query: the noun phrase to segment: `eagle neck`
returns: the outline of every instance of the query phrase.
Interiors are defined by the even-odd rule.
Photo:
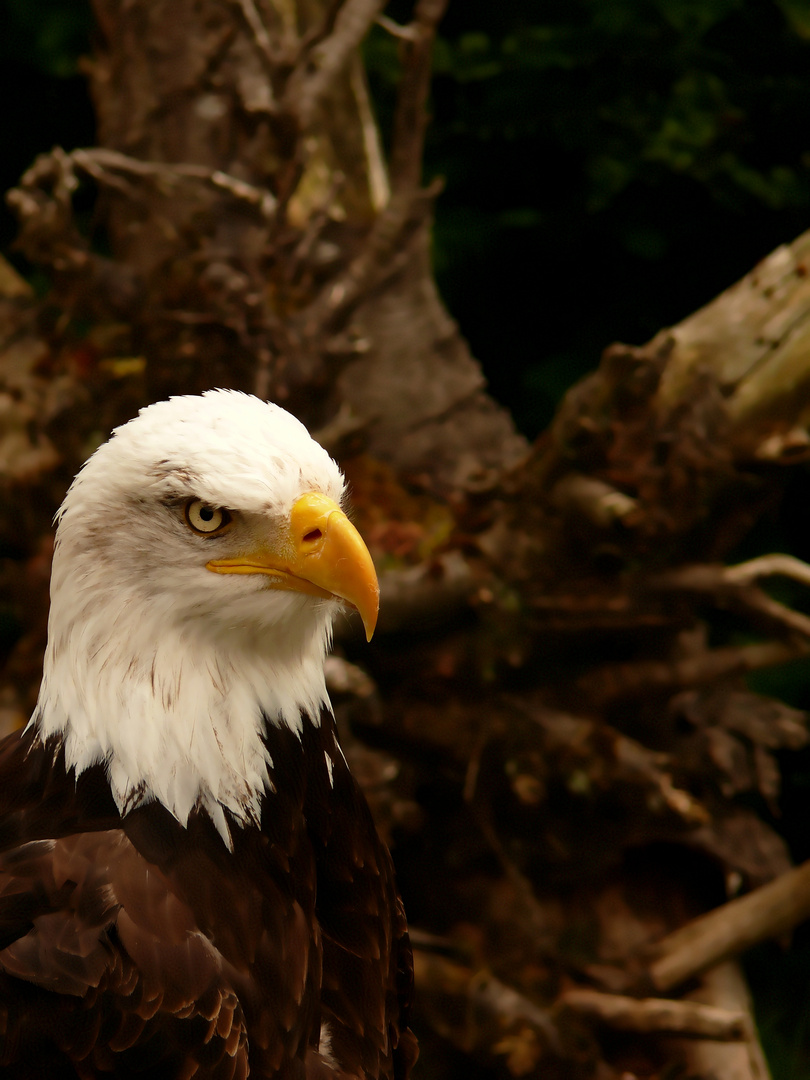
[[[31,722],[41,742],[57,738],[64,751],[66,767],[78,775],[93,765],[104,764],[114,800],[121,814],[156,799],[185,827],[193,810],[206,811],[230,848],[232,827],[259,823],[263,798],[272,789],[272,757],[266,737],[267,725],[288,729],[300,739],[305,716],[317,725],[322,708],[330,706],[322,673],[331,619],[305,620],[309,633],[272,633],[272,628],[258,638],[245,633],[216,634],[198,625],[129,621],[129,633],[112,633],[102,619],[96,631],[90,612],[82,623],[65,629],[52,620],[38,705]]]

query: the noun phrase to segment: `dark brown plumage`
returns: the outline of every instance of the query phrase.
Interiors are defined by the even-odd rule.
[[[184,829],[159,803],[151,802],[120,817],[101,765],[87,770],[76,781],[56,747],[36,745],[32,734],[9,736],[0,748],[0,1075],[9,1077],[116,1076],[231,1078],[407,1077],[417,1046],[407,1026],[413,969],[406,927],[388,853],[378,838],[365,803],[337,747],[332,717],[325,711],[319,725],[305,720],[302,737],[268,722],[266,731],[275,792],[267,797],[260,827],[234,829],[234,850],[230,853],[206,814],[194,813]]]

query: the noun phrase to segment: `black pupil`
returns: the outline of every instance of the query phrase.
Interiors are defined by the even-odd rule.
[[[204,521],[209,522],[214,518],[214,509],[207,506],[205,506],[200,508],[199,514],[201,519]]]

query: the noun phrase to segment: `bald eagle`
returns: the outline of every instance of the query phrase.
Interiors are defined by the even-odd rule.
[[[371,556],[341,507],[346,485],[337,466],[294,417],[275,405],[229,390],[153,404],[113,433],[78,473],[57,516],[47,651],[38,703],[27,729],[0,743],[0,1073],[3,1077],[294,1078],[301,1080],[404,1080],[417,1053],[408,1022],[413,962],[391,862],[339,746],[322,670],[335,615],[346,602],[358,610],[370,638],[377,618],[378,586]]]

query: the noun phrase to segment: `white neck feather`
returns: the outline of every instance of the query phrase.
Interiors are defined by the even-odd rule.
[[[52,609],[43,680],[37,709],[32,719],[42,741],[57,735],[63,742],[67,766],[79,773],[96,763],[106,764],[114,798],[121,813],[157,798],[184,825],[195,806],[207,811],[227,844],[231,844],[225,809],[241,824],[259,821],[261,798],[270,787],[268,754],[262,740],[263,716],[300,732],[303,712],[316,721],[323,706],[329,706],[322,670],[335,606],[326,602],[315,612],[310,598],[293,597],[283,624],[266,626],[261,633],[230,627],[227,633],[208,627],[204,620],[174,621],[172,611],[163,609],[158,598],[147,603],[139,589],[115,597],[116,612],[99,600],[99,590],[78,587],[70,619]]]

